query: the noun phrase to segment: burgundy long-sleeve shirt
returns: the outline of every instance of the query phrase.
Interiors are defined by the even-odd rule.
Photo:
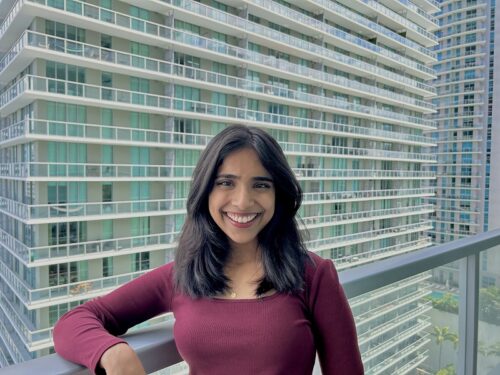
[[[131,327],[152,317],[167,312],[173,312],[175,317],[174,336],[180,354],[189,366],[191,375],[233,375],[237,374],[246,375],[302,375],[311,374],[317,351],[323,375],[363,375],[363,370],[353,318],[332,262],[310,253],[315,265],[306,265],[306,286],[304,291],[296,295],[278,293],[258,299],[228,299],[206,298],[194,299],[176,291],[173,285],[173,263],[166,264],[128,283],[107,295],[90,301],[65,314],[57,323],[54,330],[55,350],[65,358],[83,365],[95,371],[102,355],[109,347],[126,341],[115,336],[123,334]]]

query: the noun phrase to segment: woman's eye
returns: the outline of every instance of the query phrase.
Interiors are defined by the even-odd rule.
[[[255,184],[255,187],[259,189],[270,189],[272,187],[271,184],[265,183],[257,183],[259,184]]]
[[[216,186],[221,186],[225,187],[230,186],[232,185],[232,181],[228,180],[219,180],[221,181],[216,181]]]

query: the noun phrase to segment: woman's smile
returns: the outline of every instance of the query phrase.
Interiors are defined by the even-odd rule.
[[[245,148],[233,152],[226,157],[218,170],[214,185],[209,197],[209,210],[212,218],[220,229],[226,234],[232,245],[249,245],[256,246],[258,233],[267,225],[274,215],[275,203],[275,194],[274,183],[269,173],[262,165],[258,156],[254,150],[249,148]]]
[[[260,214],[261,213],[243,214],[238,214],[227,212],[225,214],[234,225],[241,228],[246,228],[251,226],[256,220]]]

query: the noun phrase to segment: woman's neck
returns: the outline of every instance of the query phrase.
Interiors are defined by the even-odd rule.
[[[226,264],[227,267],[236,267],[244,265],[252,264],[261,263],[261,254],[257,244],[247,244],[241,245],[232,245],[230,255],[228,260]]]

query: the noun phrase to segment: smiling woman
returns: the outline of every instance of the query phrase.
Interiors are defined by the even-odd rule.
[[[219,168],[213,188],[209,196],[209,211],[212,218],[217,225],[224,233],[230,242],[232,258],[245,256],[245,254],[236,256],[235,252],[248,252],[255,257],[258,246],[258,234],[269,222],[274,215],[275,197],[275,192],[272,178],[262,165],[256,152],[250,148],[245,148],[234,152],[227,157]]]
[[[278,143],[267,133],[261,129],[241,126],[232,126],[225,129],[214,138],[203,152],[193,174],[192,186],[187,201],[187,218],[180,237],[176,256],[175,283],[188,294],[194,297],[213,296],[224,297],[242,287],[254,298],[273,289],[282,293],[294,293],[302,289],[304,269],[308,256],[298,230],[295,215],[301,203],[302,191]],[[251,214],[258,214],[253,220],[247,223],[242,222]]]
[[[192,186],[187,201],[187,216],[179,240],[175,261],[158,268],[121,287],[108,295],[88,302],[63,316],[56,326],[54,333],[55,348],[63,357],[85,365],[97,373],[103,368],[107,374],[143,374],[144,370],[137,356],[118,335],[134,325],[164,312],[173,312],[175,317],[174,335],[179,352],[188,364],[191,374],[262,374],[266,375],[285,374],[298,375],[311,374],[317,353],[324,375],[361,375],[363,371],[353,318],[332,262],[306,251],[299,232],[295,216],[302,200],[302,191],[277,142],[262,129],[236,125],[228,127],[213,138],[202,154],[193,174]]]

